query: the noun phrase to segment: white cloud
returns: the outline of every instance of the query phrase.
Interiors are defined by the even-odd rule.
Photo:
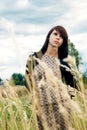
[[[44,35],[36,36],[38,35],[30,35],[26,36],[22,35],[18,35],[14,38],[16,39],[17,49],[11,38],[8,38],[2,37],[2,39],[0,39],[1,46],[0,47],[0,70],[3,70],[1,71],[0,72],[0,76],[4,77],[8,76],[6,77],[10,77],[12,73],[17,72],[19,72],[24,73],[25,69],[25,65],[29,54],[35,52],[35,51],[39,51],[44,43],[42,42],[45,41]],[[1,65],[2,63],[2,67]],[[5,76],[4,74],[5,72]]]
[[[37,51],[41,48],[44,43],[45,39],[46,36],[51,27],[57,25],[62,25],[67,29],[71,42],[73,42],[80,53],[85,63],[87,60],[86,55],[86,50],[87,46],[86,41],[87,43],[87,30],[86,26],[87,18],[87,1],[85,0],[80,0],[74,1],[70,0],[64,1],[66,0],[55,0],[50,2],[46,1],[40,1],[39,3],[35,1],[25,0],[7,0],[5,3],[5,0],[0,1],[0,10],[2,10],[0,13],[2,17],[8,18],[4,20],[4,21],[0,19],[0,27],[1,31],[0,34],[4,34],[0,36],[0,70],[1,68],[0,76],[2,74],[8,75],[15,71],[19,71],[20,65],[21,63],[22,67],[21,68],[24,73],[24,71],[25,63],[28,55],[32,52]]]
[[[78,34],[76,36],[76,34],[72,36],[72,34],[70,38],[71,42],[73,42],[75,46],[75,47],[79,52],[82,59],[83,65],[80,65],[80,69],[81,71],[85,71],[85,69],[87,69],[86,65],[87,67],[87,33],[82,33]]]
[[[73,31],[75,34],[75,30],[76,32],[76,34],[78,30],[75,29],[77,29],[81,28],[85,23],[83,22],[87,21],[87,14],[86,16],[87,12],[87,7],[86,9],[87,5],[87,1],[85,0],[83,0],[83,2],[80,0],[76,0],[78,1],[71,1],[70,0],[69,5],[71,8],[70,9],[63,13],[60,14],[62,15],[58,18],[56,18],[56,22],[53,23],[58,24],[60,24],[65,26],[69,31],[70,32],[72,33]],[[80,25],[79,28],[76,27],[79,25]],[[81,21],[82,22],[84,23],[82,25]],[[80,31],[79,33],[81,33]],[[81,26],[80,24],[81,23]]]
[[[47,25],[41,25],[37,24],[37,25],[29,23],[24,24],[26,23],[21,23],[16,25],[15,24],[16,32],[20,32],[20,33],[24,34],[28,33],[26,34],[33,34],[31,35],[36,34],[40,33],[39,34],[39,35],[45,32],[46,32],[46,31],[48,27]]]
[[[72,34],[70,38],[71,40],[75,45],[78,50],[84,53],[85,51],[86,53],[87,46],[86,42],[87,44],[87,33],[82,33],[78,34],[76,36],[76,34],[72,36]]]
[[[16,6],[20,9],[24,9],[28,7],[29,7],[29,1],[27,0],[17,0],[16,2]]]

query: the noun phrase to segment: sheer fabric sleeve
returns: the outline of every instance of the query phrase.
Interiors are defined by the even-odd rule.
[[[32,87],[33,87],[33,82],[32,84],[33,80],[33,71],[34,65],[34,61],[32,56],[29,56],[29,58],[27,60],[25,71],[25,85],[28,90],[31,91]]]

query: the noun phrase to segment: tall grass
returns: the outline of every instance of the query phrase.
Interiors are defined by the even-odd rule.
[[[19,98],[17,94],[14,90],[13,87],[7,86],[7,88],[3,89],[2,93],[0,93],[0,130],[33,130],[33,126],[31,122],[32,122],[32,116],[31,107],[29,102],[31,101],[29,100],[30,98],[28,94],[26,94],[26,96],[21,98],[21,97]]]
[[[0,130],[38,130],[37,122],[37,118],[36,116],[37,112],[37,108],[38,106],[39,114],[43,114],[42,111],[40,104],[39,98],[38,98],[35,86],[37,84],[35,84],[33,75],[32,74],[32,79],[33,87],[31,91],[32,94],[31,94],[26,90],[26,94],[22,93],[23,91],[24,93],[25,89],[20,90],[20,86],[18,90],[6,83],[3,89],[0,93]],[[86,91],[87,91],[84,87],[84,86],[81,75],[77,70],[75,67],[73,70],[72,68],[72,73],[76,73],[76,77],[77,83],[79,89],[77,90],[75,90],[75,97],[71,100],[69,102],[70,107],[72,107],[72,127],[75,130],[87,130],[87,95]],[[47,80],[48,84],[56,86],[57,83],[59,83],[65,88],[62,91],[65,99],[67,99],[68,98],[66,86],[64,87],[64,84],[60,81],[57,82],[57,79],[52,75],[52,71],[42,62],[38,61],[43,67],[46,71]],[[49,128],[47,128],[47,126],[46,122],[43,122],[45,130],[49,130]],[[39,88],[41,84],[44,83],[42,79],[40,83],[39,84]],[[64,110],[61,106],[61,112],[64,112]],[[56,129],[56,127],[54,122],[54,126]],[[66,116],[64,113],[65,118],[66,120]],[[52,76],[49,76],[49,72],[50,74]],[[22,91],[21,94],[20,95],[20,91]],[[55,91],[56,93],[56,88]],[[71,128],[69,129],[70,130],[71,130]],[[78,72],[78,76],[77,74]]]
[[[70,71],[68,68],[68,72],[69,71],[73,74],[76,81],[77,88],[75,96],[73,100],[72,99],[73,106],[77,108],[76,109],[77,111],[78,112],[74,111],[73,112],[72,114],[73,120],[72,124],[74,129],[77,130],[87,130],[87,89],[85,89],[85,86],[83,82],[83,78],[81,72],[79,71],[78,70],[75,63],[75,58],[70,57],[64,60],[67,61],[69,64],[71,68]],[[77,105],[75,105],[76,103]],[[77,106],[79,107],[77,107],[75,106]]]

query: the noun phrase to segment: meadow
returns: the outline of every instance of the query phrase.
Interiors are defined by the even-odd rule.
[[[0,130],[35,130],[34,128],[32,113],[32,107],[30,101],[30,95],[26,88],[24,87],[26,86],[16,86],[14,87],[6,85],[1,87],[0,88]],[[74,100],[78,101],[82,110],[82,114],[80,111],[79,113],[79,108],[75,108],[78,109],[79,115],[74,113],[73,118],[73,127],[74,129],[72,130],[87,130],[87,111],[85,107],[87,107],[84,105],[87,105],[87,99],[84,103],[83,97],[82,97],[78,95]],[[86,93],[87,91],[87,90],[85,91]]]
[[[0,86],[0,130],[35,130],[34,126],[33,117],[31,101],[31,96],[29,92],[28,91],[25,86],[11,86],[8,84],[3,85],[5,86]],[[77,108],[77,113],[75,110],[73,113],[73,120],[72,124],[73,126],[73,130],[87,130],[87,98],[87,89],[85,89],[84,94],[82,93],[77,93],[74,99],[72,100],[75,101],[73,104],[75,108],[76,110]],[[75,103],[75,102],[79,104],[79,108]]]
[[[22,86],[19,86],[13,87],[6,85],[8,86],[2,87],[4,86],[0,87],[0,130],[34,130],[33,126],[31,122],[32,122],[32,113],[30,104],[30,100],[28,99],[30,99],[29,94],[26,88]]]

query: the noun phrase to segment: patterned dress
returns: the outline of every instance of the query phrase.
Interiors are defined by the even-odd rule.
[[[38,128],[36,129],[41,130],[70,130],[71,128],[71,115],[70,102],[70,98],[67,92],[66,87],[67,86],[62,83],[61,76],[60,67],[57,61],[58,60],[57,58],[45,55],[42,58],[42,64],[38,64],[34,69],[34,75],[36,86],[36,97],[38,101],[36,104],[36,111]],[[47,66],[47,67],[43,65],[44,62]],[[50,71],[47,70],[52,70]],[[49,75],[47,72],[48,71]]]

